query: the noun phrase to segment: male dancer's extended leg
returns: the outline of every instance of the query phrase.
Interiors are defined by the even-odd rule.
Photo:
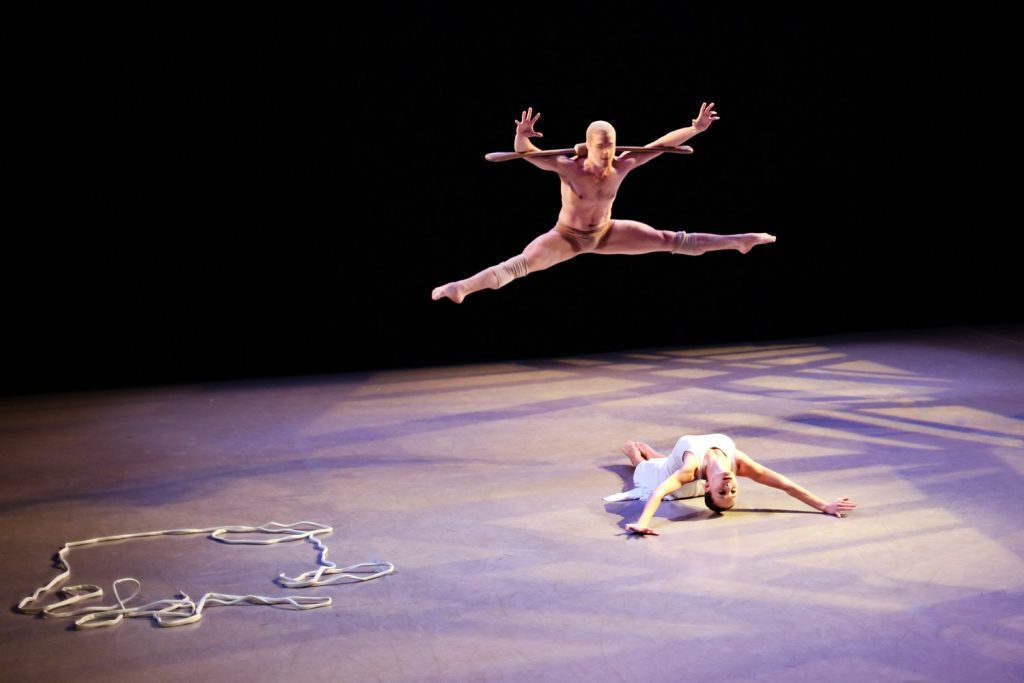
[[[456,303],[461,303],[466,296],[482,289],[497,289],[504,286],[513,280],[550,267],[573,257],[576,253],[568,241],[554,229],[537,237],[518,255],[491,267],[485,269],[466,279],[452,282],[434,289],[432,293],[432,299],[437,300],[446,297]]]
[[[767,233],[748,233],[725,235],[716,234],[658,230],[641,222],[629,220],[615,220],[607,239],[595,252],[606,254],[640,254],[664,251],[674,253],[694,256],[717,250],[737,250],[744,254],[757,245],[776,242],[775,236]]]

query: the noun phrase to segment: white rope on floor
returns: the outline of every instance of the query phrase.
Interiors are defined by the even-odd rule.
[[[366,562],[341,568],[327,559],[328,549],[319,538],[333,532],[332,527],[314,522],[302,521],[289,524],[270,522],[263,526],[225,526],[200,529],[173,529],[108,536],[66,543],[57,554],[56,566],[64,572],[17,603],[18,611],[50,618],[75,618],[75,628],[82,629],[116,626],[126,617],[151,617],[162,627],[178,626],[200,621],[205,607],[222,605],[255,604],[307,610],[332,605],[332,598],[323,596],[271,597],[256,595],[230,595],[212,592],[205,594],[196,602],[183,592],[177,598],[165,599],[130,608],[126,604],[137,596],[141,588],[141,582],[130,576],[113,581],[112,591],[117,604],[104,606],[84,606],[69,610],[63,608],[89,600],[101,598],[104,592],[100,586],[85,584],[56,588],[71,576],[71,568],[67,558],[72,548],[122,540],[165,535],[210,534],[210,538],[226,544],[264,545],[306,540],[318,551],[317,568],[292,577],[280,573],[276,581],[283,588],[301,588],[328,585],[345,581],[367,581],[395,572],[394,564],[386,562]],[[43,607],[37,605],[41,597],[55,590],[65,599]],[[228,534],[258,533],[279,535],[271,539],[229,538]],[[122,597],[120,587],[128,582],[135,585],[130,595]]]

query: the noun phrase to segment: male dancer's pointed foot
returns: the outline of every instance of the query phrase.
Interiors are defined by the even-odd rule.
[[[435,288],[432,293],[432,299],[436,301],[446,297],[457,304],[462,303],[465,297],[465,293],[457,283],[449,283],[445,285]]]
[[[751,250],[754,246],[765,244],[773,243],[777,240],[775,236],[767,233],[748,233],[737,236],[740,244],[738,249],[741,253],[745,254]]]

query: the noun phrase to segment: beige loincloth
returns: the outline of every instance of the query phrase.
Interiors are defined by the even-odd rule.
[[[603,246],[607,240],[615,220],[610,220],[592,229],[579,229],[564,225],[560,222],[556,224],[555,229],[559,234],[569,242],[574,252],[587,252],[592,251]]]

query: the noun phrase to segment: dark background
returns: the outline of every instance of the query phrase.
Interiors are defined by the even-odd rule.
[[[6,27],[15,54],[4,148],[7,193],[3,262],[6,393],[356,371],[728,341],[749,341],[861,331],[1020,321],[1018,217],[1006,208],[1017,189],[1012,170],[1018,123],[1007,109],[1019,84],[1010,66],[1019,55],[1004,16],[854,10],[730,12],[681,3],[561,4],[397,7],[391,4],[326,10],[258,5],[207,9],[153,6],[41,9]],[[622,144],[643,144],[689,123],[703,101],[714,101],[722,119],[692,141],[693,156],[665,156],[629,176],[613,213],[667,229],[715,232],[772,231],[779,241],[747,254],[584,256],[457,304],[429,299],[432,288],[509,258],[554,223],[559,207],[558,178],[522,162],[487,163],[484,153],[511,149],[515,119],[527,105],[541,112],[542,147],[571,147],[594,118],[612,121]]]

